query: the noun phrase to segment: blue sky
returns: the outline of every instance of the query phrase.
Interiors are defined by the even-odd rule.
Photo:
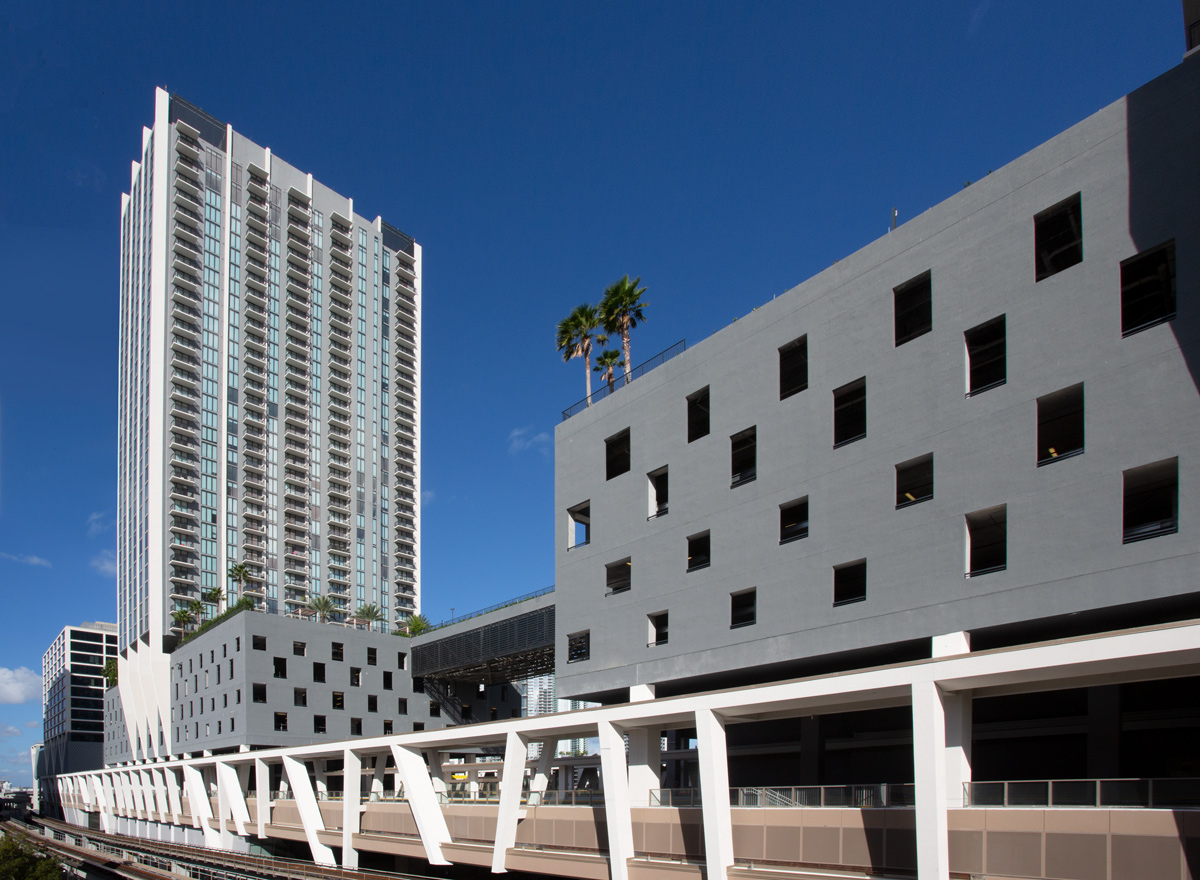
[[[563,365],[553,346],[554,323],[624,273],[643,276],[649,318],[633,335],[635,364],[684,338],[694,343],[884,233],[894,206],[903,222],[1177,63],[1184,49],[1179,1],[819,3],[784,3],[237,3],[7,4],[0,16],[0,587],[7,619],[0,638],[0,777],[28,783],[28,746],[40,738],[40,688],[20,667],[40,673],[41,654],[63,625],[114,617],[118,205],[159,85],[178,93],[354,200],[360,213],[385,217],[424,246],[423,583],[425,609],[434,621],[553,583],[553,430],[562,409],[583,397],[582,364]]]

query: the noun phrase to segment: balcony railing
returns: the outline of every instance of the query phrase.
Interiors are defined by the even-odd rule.
[[[963,784],[966,803],[974,807],[1084,807],[1109,808],[1200,808],[1200,778],[1114,778],[1110,779],[1081,779],[972,782]]]
[[[589,406],[603,399],[658,366],[686,350],[686,340],[681,340],[674,345],[632,369],[627,380],[623,370],[616,372],[613,383],[605,383],[588,397],[562,411],[562,417],[564,421],[584,410]]]

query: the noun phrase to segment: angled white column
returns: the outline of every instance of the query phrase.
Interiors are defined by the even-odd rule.
[[[434,787],[435,782],[419,752],[393,743],[391,749],[396,766],[396,772],[415,820],[428,861],[432,864],[450,864],[443,854],[442,846],[451,842],[451,836]]]
[[[728,756],[724,717],[708,709],[696,709],[697,753],[700,775],[707,880],[725,880],[728,868],[733,867],[734,859],[729,791]]]
[[[145,816],[147,820],[154,820],[158,810],[158,806],[156,797],[157,793],[149,769],[140,769],[137,774],[138,784],[145,807]]]
[[[153,767],[150,772],[155,799],[156,809],[162,822],[167,822],[171,812],[167,796],[166,787],[164,778],[163,769],[159,767]]]
[[[97,774],[93,778],[94,793],[99,812],[100,830],[105,833],[115,833],[115,823],[112,808],[112,802],[106,782],[106,774]]]
[[[227,817],[233,820],[238,835],[246,838],[249,815],[242,783],[236,768],[225,762],[217,763],[217,778],[222,825]],[[232,837],[227,841],[232,845]]]
[[[220,845],[220,834],[212,827],[211,820],[213,816],[206,786],[200,768],[184,764],[183,771],[185,788],[187,792],[194,826],[201,829],[205,847],[217,849]]]
[[[267,764],[264,760],[256,758],[254,764],[256,795],[256,835],[261,838],[266,838],[266,825],[269,821],[272,803],[272,794],[269,787],[269,772]]]
[[[164,772],[166,784],[168,801],[173,824],[178,826],[182,824],[182,808],[180,788],[177,772],[174,768],[167,768]]]
[[[294,796],[314,862],[331,867],[337,865],[331,848],[320,842],[317,832],[324,830],[323,819],[304,763],[285,754],[282,758],[284,770]]]
[[[629,798],[629,787],[624,738],[621,732],[610,722],[602,720],[597,722],[609,847],[610,880],[628,880],[628,862],[634,855],[632,820]]]
[[[342,868],[358,868],[358,852],[353,843],[353,835],[359,832],[362,811],[361,792],[362,759],[359,754],[350,749],[345,749],[343,753],[344,764],[343,779]]]
[[[548,787],[552,765],[558,745],[558,739],[544,739],[540,741],[541,750],[531,779],[528,803],[531,807],[540,804]]]
[[[506,736],[505,755],[499,785],[500,793],[491,869],[493,873],[505,873],[507,852],[514,845],[520,813],[520,804],[527,753],[527,741],[510,729]]]
[[[918,872],[921,880],[949,880],[946,716],[941,689],[932,680],[912,683],[913,742],[916,802],[915,808]]]
[[[650,805],[650,792],[660,788],[661,747],[660,731],[656,728],[635,728],[628,731],[628,753],[630,802],[632,807],[644,807]]]
[[[430,749],[425,751],[425,757],[428,763],[428,774],[431,778],[434,789],[438,794],[442,794],[446,792],[443,762],[441,753],[436,749]]]

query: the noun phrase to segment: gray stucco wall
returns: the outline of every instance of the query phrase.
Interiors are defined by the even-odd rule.
[[[1195,57],[733,324],[556,428],[556,656],[560,697],[610,695],[631,684],[669,681],[1196,591],[1198,441],[1197,359],[1200,175],[1200,59]],[[1174,321],[1122,338],[1119,263],[1170,238],[1175,240],[1178,314]],[[1122,470],[1176,456],[1179,460],[1179,534],[1122,544]],[[1037,397],[1084,382],[1086,452],[1037,468]],[[1035,283],[1033,216],[1077,192],[1082,200],[1083,262]],[[1007,321],[1007,383],[967,398],[964,331],[1002,314]],[[1006,503],[1008,569],[967,580],[964,514]],[[932,278],[932,331],[897,348],[893,332],[893,288],[928,270]],[[866,377],[867,438],[833,450],[833,388]],[[935,498],[901,510],[895,507],[895,464],[927,453],[934,453]],[[778,348],[803,334],[808,337],[808,390],[779,400]],[[730,436],[752,425],[757,427],[757,480],[730,488]],[[869,562],[866,601],[833,607],[833,566],[863,558]],[[801,541],[779,544],[779,505],[802,496],[810,498],[810,534]],[[711,432],[693,443],[686,442],[686,395],[710,387]],[[604,439],[627,427],[632,435],[631,469],[606,481]],[[649,520],[648,472],[669,466],[671,498],[668,515]],[[730,593],[757,588],[757,623],[730,629]],[[711,529],[712,566],[686,573],[687,536]],[[591,543],[569,550],[569,509],[590,501]],[[606,597],[605,564],[631,557],[632,589]],[[567,635],[590,630],[590,660],[567,663]],[[669,643],[651,647],[647,614],[670,612]]]

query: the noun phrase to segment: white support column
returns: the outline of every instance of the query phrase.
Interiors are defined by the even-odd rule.
[[[628,752],[630,801],[631,807],[645,807],[650,805],[650,791],[660,789],[661,749],[661,737],[658,729],[634,728],[627,732],[629,747]]]
[[[243,838],[247,836],[247,826],[250,820],[242,782],[238,769],[227,763],[217,763],[217,774],[219,798],[224,797],[221,816],[223,826],[227,816],[234,822],[237,834]],[[228,842],[232,846],[234,841],[230,838]]]
[[[215,849],[220,847],[220,835],[212,826],[210,821],[213,817],[210,800],[208,796],[207,788],[200,769],[190,765],[184,765],[183,769],[185,788],[187,792],[194,826],[202,831],[204,846]]]
[[[542,802],[549,783],[551,769],[559,741],[555,739],[544,739],[540,741],[540,752],[531,781],[528,802],[529,806],[537,806]]]
[[[428,763],[428,774],[431,778],[435,792],[439,794],[444,794],[446,790],[443,761],[441,753],[435,749],[425,750],[425,757]]]
[[[115,823],[112,808],[112,803],[107,787],[105,774],[96,774],[92,779],[94,793],[99,813],[100,830],[107,834],[115,833]]]
[[[163,769],[159,767],[154,767],[151,772],[153,787],[155,798],[156,806],[161,822],[166,823],[169,819],[171,812],[165,784]]]
[[[371,785],[371,794],[381,796],[384,790],[384,782],[386,759],[386,755],[379,755],[374,758],[375,763],[372,776]]]
[[[220,762],[215,765],[217,803],[216,816],[218,823],[218,836],[220,840],[220,848],[225,851],[233,851],[233,835],[228,831],[227,820],[231,818],[232,812],[230,802],[230,787],[226,778],[226,770],[232,770],[226,765]]]
[[[256,835],[260,838],[266,838],[266,825],[269,821],[272,802],[272,795],[269,785],[270,776],[267,764],[264,760],[256,758],[254,762],[256,794]]]
[[[921,880],[949,880],[946,716],[942,691],[934,681],[912,683],[913,740],[916,802],[915,810],[918,872]]]
[[[182,825],[182,808],[180,788],[176,770],[168,767],[164,772],[167,790],[167,794],[170,811],[172,815],[172,823],[177,826]]]
[[[156,798],[156,789],[153,783],[149,769],[140,769],[137,774],[138,784],[145,807],[145,816],[147,820],[155,820],[158,810],[158,806]]]
[[[282,758],[284,770],[294,796],[314,862],[321,865],[336,867],[336,862],[332,850],[318,839],[318,831],[325,831],[320,810],[304,763],[284,754]]]
[[[506,738],[505,754],[499,783],[500,793],[491,869],[493,873],[505,873],[507,851],[515,845],[517,827],[521,812],[520,806],[527,752],[527,741],[513,731],[508,731]]]
[[[431,778],[430,770],[418,752],[392,743],[391,748],[396,766],[397,777],[402,786],[417,826],[428,861],[432,864],[446,865],[451,864],[442,853],[442,846],[451,842],[451,838],[435,787],[435,779]],[[440,761],[437,766],[440,774]]]
[[[345,749],[343,778],[342,867],[353,869],[358,868],[358,853],[354,846],[353,835],[359,833],[362,813],[361,790],[362,760],[359,754],[350,749]]]
[[[733,867],[734,859],[729,791],[728,754],[724,718],[709,709],[697,709],[696,713],[697,753],[700,776],[707,880],[725,880],[728,868]]]
[[[630,806],[628,773],[623,735],[610,721],[598,721],[599,747],[605,799],[605,811],[609,845],[609,864],[611,880],[628,880],[628,862],[634,855],[632,820]]]

